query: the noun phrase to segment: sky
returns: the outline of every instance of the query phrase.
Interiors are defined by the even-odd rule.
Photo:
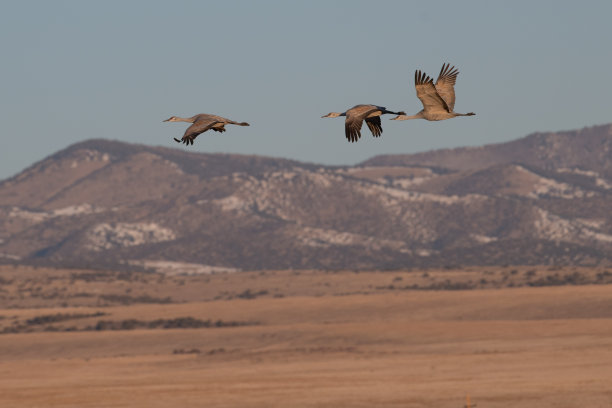
[[[440,148],[500,143],[538,131],[568,130],[612,122],[612,50],[612,1],[436,1],[214,1],[1,1],[0,28],[0,179],[11,177],[30,165],[74,143],[95,138],[101,138],[194,151],[251,154],[290,158],[324,164],[354,164],[378,154],[410,153]],[[364,125],[359,143],[348,143],[344,135],[344,118],[320,118],[331,111],[342,112],[357,104],[374,104],[413,114],[423,109],[414,91],[414,71],[419,68],[435,78],[445,61],[461,70],[456,87],[456,112],[476,112],[476,116],[437,122],[418,120],[395,122],[383,117],[383,137],[374,139]],[[194,146],[177,145],[171,138],[181,137],[188,124],[161,122],[173,115],[190,116],[199,113],[211,113],[252,124],[248,127],[228,127],[225,133],[208,132],[199,136]]]

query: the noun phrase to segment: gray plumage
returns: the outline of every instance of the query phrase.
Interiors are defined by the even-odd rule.
[[[193,124],[187,128],[181,140],[174,138],[175,141],[179,143],[183,143],[187,145],[193,145],[195,138],[202,133],[211,129],[217,132],[225,132],[225,124],[231,124],[241,126],[249,126],[249,124],[245,122],[237,122],[216,115],[206,114],[199,114],[188,118],[184,118],[173,116],[163,122],[187,122]]]
[[[381,115],[386,114],[405,115],[405,112],[392,112],[383,107],[375,105],[357,105],[343,113],[333,112],[323,116],[321,118],[345,116],[345,132],[346,138],[351,142],[357,142],[361,136],[361,130],[363,122],[365,121],[373,136],[378,137],[383,133],[380,117]]]
[[[447,63],[443,65],[435,85],[432,79],[423,72],[419,70],[415,71],[415,85],[417,96],[421,101],[424,109],[412,116],[400,115],[391,120],[425,119],[431,121],[436,121],[448,119],[460,116],[472,116],[476,114],[472,112],[464,114],[454,112],[455,98],[454,86],[459,73],[457,69]]]

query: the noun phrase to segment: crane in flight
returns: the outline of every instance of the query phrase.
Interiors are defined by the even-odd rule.
[[[433,79],[420,70],[415,71],[415,85],[417,96],[421,101],[423,105],[423,109],[415,115],[410,116],[400,115],[390,120],[425,119],[431,121],[445,120],[459,116],[472,116],[476,114],[472,112],[464,114],[454,112],[455,98],[454,86],[459,72],[455,67],[447,63],[443,65],[435,85],[434,86]]]
[[[225,125],[230,124],[241,126],[251,126],[246,122],[237,122],[216,115],[206,114],[198,114],[188,118],[173,116],[163,122],[187,122],[193,124],[187,128],[181,140],[174,138],[174,140],[179,143],[183,143],[187,145],[193,145],[195,138],[202,133],[210,129],[211,129],[217,132],[226,132]]]
[[[345,132],[346,138],[351,142],[357,142],[361,136],[361,130],[363,121],[365,121],[373,136],[378,138],[383,132],[380,117],[381,115],[386,114],[405,115],[405,112],[392,112],[383,107],[375,105],[357,105],[343,113],[333,112],[321,117],[324,118],[333,118],[342,116],[346,116],[345,123]]]

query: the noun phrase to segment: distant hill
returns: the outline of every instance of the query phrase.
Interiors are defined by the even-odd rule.
[[[0,184],[0,262],[15,262],[56,266],[183,268],[193,271],[305,268],[328,269],[387,269],[452,265],[549,264],[612,264],[612,124],[568,132],[534,134],[511,142],[474,148],[447,149],[417,154],[377,156],[356,166],[332,167],[269,157],[197,153],[104,140],[80,142],[52,155]]]
[[[579,130],[551,133],[534,133],[524,138],[504,143],[467,148],[444,149],[415,154],[397,155],[383,155],[374,157],[362,163],[363,166],[408,166],[412,165],[435,166],[457,170],[467,170],[480,169],[501,164],[516,163],[548,169],[571,168],[586,169],[594,171],[609,178],[612,177],[612,125],[607,125],[589,127]]]

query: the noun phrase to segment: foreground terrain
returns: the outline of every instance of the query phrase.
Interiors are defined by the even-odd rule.
[[[609,407],[612,402],[612,287],[604,281],[610,277],[607,269],[504,268],[383,272],[351,272],[283,271],[189,276],[1,267],[0,276],[0,406],[13,407],[429,407],[462,407],[467,393],[478,407]],[[470,290],[435,290],[437,281],[449,288]]]

